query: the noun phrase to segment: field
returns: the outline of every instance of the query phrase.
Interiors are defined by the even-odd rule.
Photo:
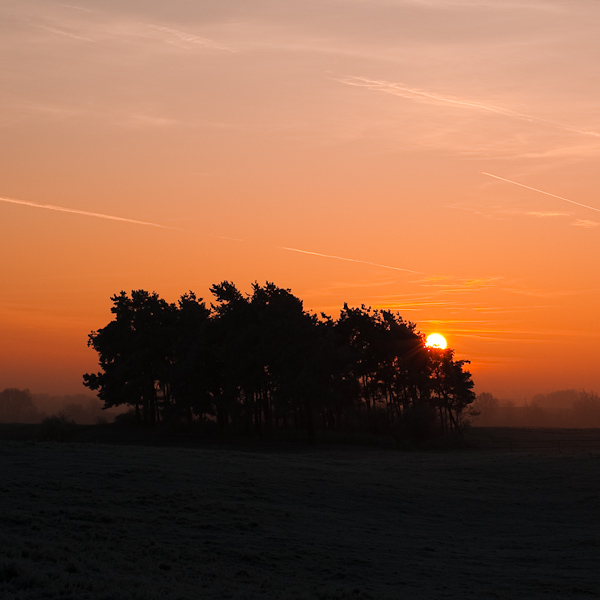
[[[600,525],[600,450],[595,448],[515,450],[499,449],[415,452],[336,446],[281,449],[205,447],[187,448],[105,444],[7,441],[0,441],[0,596],[4,599],[161,599],[224,598],[306,599],[549,598],[600,598]]]

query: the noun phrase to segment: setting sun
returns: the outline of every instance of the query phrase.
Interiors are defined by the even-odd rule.
[[[432,348],[444,349],[448,346],[446,340],[440,333],[434,333],[427,336],[426,341],[426,346]]]

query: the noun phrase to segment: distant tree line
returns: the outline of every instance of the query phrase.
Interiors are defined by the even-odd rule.
[[[192,292],[182,295],[177,303],[168,303],[155,293],[139,290],[112,296],[114,319],[104,327],[90,333],[88,343],[98,354],[101,372],[84,374],[84,385],[98,393],[106,408],[128,405],[138,421],[150,424],[172,421],[214,421],[222,430],[266,434],[274,428],[293,428],[306,431],[311,440],[316,429],[367,429],[411,435],[447,434],[460,431],[474,397],[471,374],[463,368],[468,361],[454,359],[453,351],[425,347],[424,340],[414,324],[392,311],[344,305],[337,320],[323,314],[319,317],[304,310],[302,301],[290,292],[271,283],[253,285],[251,294],[244,294],[227,280],[209,288],[215,301],[208,306]]]
[[[59,395],[39,394],[32,394],[29,389],[23,389],[11,387],[0,391],[0,423],[39,423],[49,416],[59,413],[79,424],[90,424],[108,420],[113,417],[116,411],[102,411],[103,405],[97,398],[90,394]]]
[[[583,428],[600,428],[600,397],[597,393],[580,390],[569,389],[552,392],[547,394],[536,394],[530,401],[520,405],[511,400],[502,400],[487,392],[478,394],[472,406],[473,412],[477,414],[474,425],[485,427],[560,427]]]
[[[31,393],[28,389],[10,388],[6,388],[0,392],[0,423],[33,423],[40,421],[40,416]]]

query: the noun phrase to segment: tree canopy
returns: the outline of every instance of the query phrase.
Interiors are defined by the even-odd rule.
[[[272,283],[253,284],[251,294],[243,294],[232,282],[224,281],[210,288],[215,301],[208,306],[191,291],[181,296],[177,303],[168,303],[153,292],[135,290],[129,295],[123,291],[112,297],[114,319],[104,327],[90,333],[88,344],[98,353],[100,372],[84,374],[84,385],[97,392],[105,407],[130,405],[138,420],[151,424],[173,420],[213,420],[220,428],[265,434],[274,428],[292,427],[305,430],[311,440],[317,428],[387,430],[399,435],[425,435],[460,431],[467,410],[475,397],[470,373],[463,368],[468,361],[454,359],[453,349],[427,348],[415,324],[404,320],[396,312],[344,305],[338,319],[307,313],[300,298]]]

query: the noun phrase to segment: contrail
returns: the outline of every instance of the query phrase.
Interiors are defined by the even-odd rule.
[[[51,205],[40,204],[32,202],[2,197],[0,197],[0,201],[25,206],[92,217],[141,225],[149,226],[178,231],[188,231],[183,229],[160,224],[99,213],[92,212]],[[425,273],[413,270],[361,260],[314,252],[295,248],[278,246],[278,248],[288,251],[328,258],[338,260],[369,265],[396,271],[419,274],[425,274]],[[234,241],[243,242],[244,240],[237,238],[222,236],[211,235],[211,237],[226,239]]]
[[[334,80],[347,85],[366,88],[417,101],[431,101],[449,104],[465,108],[479,110],[493,113],[516,119],[542,124],[574,133],[589,136],[600,137],[600,132],[578,129],[563,123],[528,114],[516,112],[503,107],[440,95],[414,88],[408,87],[400,83],[395,83],[386,81],[374,80],[365,77],[349,76],[348,77]]]
[[[159,224],[110,215],[99,213],[85,211],[58,206],[41,204],[20,200],[2,197],[0,197],[0,201],[9,203],[55,211],[76,214],[86,216],[130,223],[135,224],[155,227],[173,230],[184,231],[181,229]]]
[[[409,269],[386,265],[372,262],[326,254],[288,247],[283,247],[279,246],[279,248],[284,250],[327,258],[344,261],[357,263],[369,265],[387,269],[418,274],[425,274],[425,273]]]
[[[480,172],[481,174],[503,181],[540,193],[549,196],[562,200],[575,205],[595,211],[600,213],[600,209],[595,207],[583,204],[558,195],[547,192],[533,187],[498,176],[490,173],[484,172]]]

